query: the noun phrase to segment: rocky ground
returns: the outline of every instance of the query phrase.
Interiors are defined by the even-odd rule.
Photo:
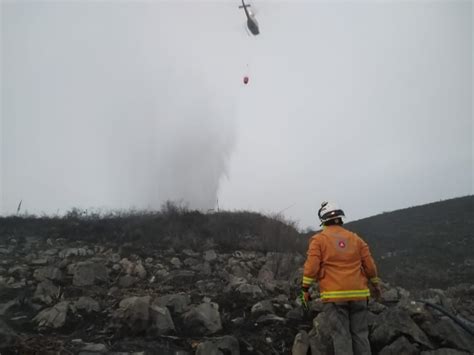
[[[224,253],[211,246],[203,252],[186,249],[143,247],[130,243],[121,245],[113,242],[94,244],[78,241],[31,237],[22,239],[8,238],[0,243],[0,354],[165,354],[299,354],[306,354],[309,348],[313,354],[328,354],[332,351],[320,302],[314,300],[308,313],[303,312],[297,300],[303,256],[296,254],[239,251]],[[465,284],[446,290],[428,290],[412,296],[405,289],[387,286],[382,302],[370,302],[370,339],[374,352],[380,354],[404,354],[449,355],[474,353],[474,285]],[[454,316],[454,320],[437,310],[436,305]]]

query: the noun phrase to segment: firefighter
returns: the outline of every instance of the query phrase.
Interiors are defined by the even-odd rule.
[[[304,272],[300,297],[303,307],[308,309],[308,303],[311,299],[309,289],[313,282],[318,282],[321,299],[324,304],[323,311],[327,313],[330,324],[335,354],[353,355],[371,354],[370,344],[368,338],[367,311],[368,300],[370,295],[369,284],[375,298],[379,299],[381,295],[380,280],[377,275],[377,269],[367,244],[356,234],[342,227],[344,212],[333,203],[323,202],[317,214],[324,229],[311,238],[304,267]]]

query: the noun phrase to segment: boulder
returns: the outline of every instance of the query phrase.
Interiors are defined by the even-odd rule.
[[[116,253],[109,255],[109,260],[113,263],[115,264],[120,262],[121,258],[120,254]]]
[[[35,259],[31,261],[30,262],[31,265],[36,266],[44,266],[48,264],[48,259],[46,258],[38,258],[40,259]]]
[[[103,353],[107,352],[108,349],[107,349],[106,345],[98,343],[85,343],[83,347],[81,349],[82,352],[91,353]]]
[[[398,302],[400,298],[399,295],[398,290],[394,287],[387,290],[384,290],[382,294],[382,300],[383,302],[392,303]]]
[[[90,286],[95,284],[98,282],[103,282],[107,281],[108,277],[108,271],[105,265],[99,263],[88,261],[77,263],[74,270],[73,279],[73,286]]]
[[[212,334],[222,329],[222,325],[219,310],[218,304],[211,302],[205,302],[192,309],[183,315],[184,324],[187,329],[194,333],[199,334]]]
[[[203,256],[204,260],[208,262],[212,262],[216,260],[217,259],[217,255],[215,251],[213,250],[208,250],[204,252]]]
[[[141,262],[138,262],[135,266],[134,271],[134,275],[135,275],[142,280],[146,278],[147,274],[147,272],[145,268]]]
[[[169,311],[167,307],[162,307],[155,303],[153,303],[150,308],[150,314],[151,324],[148,330],[148,334],[155,336],[159,336],[162,335],[167,334],[175,330],[175,327],[171,316]]]
[[[207,262],[203,262],[205,263],[200,263],[192,267],[192,269],[198,272],[199,274],[204,275],[209,275],[213,272],[212,271],[210,264]]]
[[[87,313],[96,312],[100,312],[100,307],[99,302],[90,297],[80,297],[74,304],[74,308],[80,311],[83,311]]]
[[[122,300],[119,305],[119,308],[114,312],[113,317],[119,327],[129,331],[132,334],[137,334],[148,329],[148,325],[150,317],[149,306],[150,308],[150,296],[145,296],[141,297],[133,296]]]
[[[269,300],[264,300],[253,305],[251,309],[251,312],[253,316],[259,316],[263,314],[274,313],[274,308],[272,302]]]
[[[189,257],[185,259],[184,260],[183,262],[185,266],[191,267],[196,265],[200,263],[200,261],[198,259]]]
[[[313,319],[313,327],[308,335],[312,355],[319,355],[334,354],[334,348],[332,339],[331,328],[327,325],[331,323],[326,312],[321,312],[317,317]]]
[[[52,304],[54,300],[59,298],[60,291],[59,287],[55,286],[50,280],[45,280],[38,284],[36,290],[34,294],[33,299],[38,300],[48,305]]]
[[[263,292],[259,286],[245,283],[246,284],[242,284],[237,288],[237,292],[238,292],[245,295],[250,295],[253,297],[262,296],[263,294]]]
[[[196,349],[195,355],[224,355],[222,351],[219,350],[217,346],[213,343],[209,341],[204,341],[206,342],[199,343]]]
[[[171,308],[175,313],[182,313],[187,310],[191,300],[189,295],[181,293],[183,294],[174,294],[166,295],[156,298],[153,303],[159,306]]]
[[[434,349],[432,344],[425,334],[411,318],[406,311],[398,307],[394,307],[388,309],[376,317],[373,329],[369,337],[372,345],[378,350],[380,350],[386,345],[391,343],[401,336],[405,336],[411,341],[419,344],[429,349]]]
[[[47,279],[57,281],[61,281],[64,277],[63,273],[62,272],[59,268],[52,266],[47,266],[49,267],[44,267],[36,269],[34,272],[33,277],[38,281],[43,281]]]
[[[474,337],[472,336],[449,318],[443,318],[438,320],[433,320],[433,322],[425,322],[421,324],[422,329],[426,332],[426,334],[440,343],[442,347],[446,347],[466,351],[472,351],[474,348]]]
[[[171,264],[176,268],[181,268],[182,264],[180,260],[176,257],[173,257],[170,261]]]
[[[182,253],[187,256],[191,257],[195,257],[199,256],[199,253],[196,252],[191,249],[186,249],[182,250]]]
[[[72,256],[91,256],[95,253],[91,250],[86,248],[68,248],[61,250],[59,253],[59,257],[63,259]]]
[[[309,337],[306,331],[302,330],[295,337],[293,345],[291,354],[294,355],[307,355],[310,345],[309,341]]]
[[[240,350],[239,341],[233,336],[225,336],[221,337],[213,338],[206,339],[206,341],[198,345],[196,349],[196,355],[222,355],[226,354],[231,355],[240,355]]]
[[[137,278],[129,275],[121,276],[118,282],[120,287],[124,288],[128,288],[132,286],[138,281]]]
[[[38,314],[33,320],[34,322],[38,323],[39,328],[47,327],[56,329],[64,326],[66,322],[67,314],[69,307],[69,301],[63,301],[50,308],[45,309]]]
[[[396,339],[393,343],[389,345],[384,347],[379,353],[379,355],[401,355],[399,354],[408,355],[418,355],[419,351],[416,346],[415,346],[408,341],[406,337],[402,336]]]
[[[257,280],[265,284],[268,283],[270,283],[274,281],[274,273],[269,269],[265,266],[260,269],[260,270],[257,277]]]

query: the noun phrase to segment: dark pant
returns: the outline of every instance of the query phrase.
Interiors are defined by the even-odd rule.
[[[370,344],[368,338],[367,309],[367,300],[362,301],[336,302],[326,303],[323,310],[327,313],[330,324],[334,347],[335,355],[371,355]]]

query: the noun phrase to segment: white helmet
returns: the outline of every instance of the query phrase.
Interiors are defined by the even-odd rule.
[[[336,204],[328,202],[322,202],[321,207],[318,212],[318,216],[321,221],[321,225],[328,221],[333,219],[345,217],[343,210],[339,209]]]

